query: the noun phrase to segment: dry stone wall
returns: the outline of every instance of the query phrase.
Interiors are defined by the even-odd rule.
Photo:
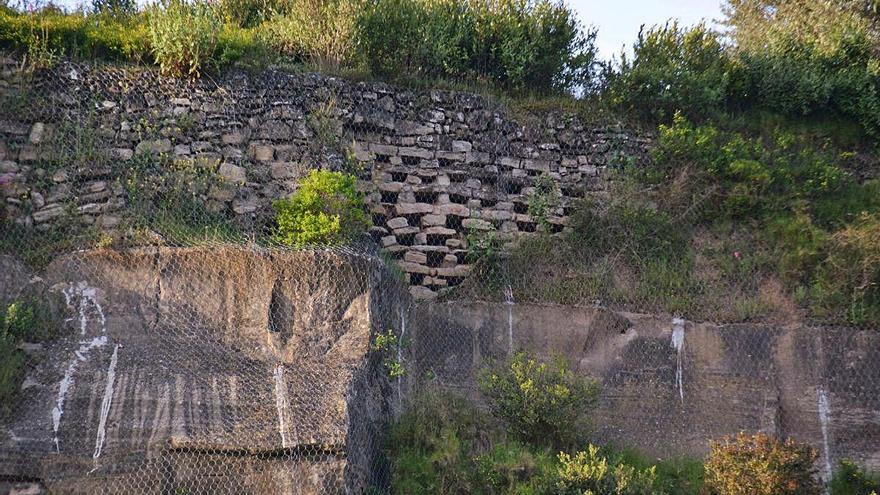
[[[154,70],[65,64],[23,79],[14,60],[3,59],[0,92],[7,102],[0,112],[0,181],[4,182],[6,217],[29,228],[46,229],[73,214],[104,229],[118,229],[130,201],[116,171],[139,154],[163,154],[215,172],[223,181],[198,195],[209,210],[227,215],[247,232],[262,232],[271,221],[272,201],[292,193],[307,170],[318,167],[356,171],[367,198],[373,225],[370,233],[407,275],[414,297],[433,298],[445,288],[459,284],[471,272],[466,260],[469,234],[490,233],[504,240],[542,230],[564,232],[571,210],[580,198],[606,195],[606,172],[620,156],[639,161],[651,140],[613,126],[595,126],[572,115],[550,113],[529,119],[529,125],[516,122],[495,101],[467,93],[448,91],[415,91],[377,82],[355,82],[314,74],[292,74],[270,71],[258,74],[234,73],[193,83],[161,78]],[[110,160],[100,165],[73,157],[83,150],[72,150],[70,161],[48,171],[41,162],[62,129],[72,124],[95,131],[87,135]],[[529,200],[536,178],[548,175],[558,187],[559,200],[543,223],[529,215]]]

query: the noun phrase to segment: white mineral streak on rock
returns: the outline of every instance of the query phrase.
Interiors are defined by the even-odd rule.
[[[399,312],[400,324],[400,334],[397,347],[397,363],[403,366],[403,360],[402,351],[403,341],[406,331],[406,315],[405,311],[402,307]],[[397,384],[398,402],[402,407],[402,376],[397,376]]]
[[[684,328],[684,320],[680,318],[673,318],[672,322],[673,326],[671,345],[675,348],[677,354],[676,385],[679,391],[681,401],[683,405],[683,381],[682,358],[685,335]]]
[[[79,317],[81,335],[85,335],[89,321],[87,308],[91,305],[100,318],[100,335],[96,336],[89,340],[80,340],[78,349],[74,351],[74,357],[69,364],[62,379],[59,384],[59,390],[55,405],[51,411],[53,426],[53,439],[56,449],[60,452],[58,433],[66,399],[69,392],[74,383],[74,376],[79,362],[86,362],[92,349],[103,347],[107,344],[106,329],[106,320],[103,309],[97,300],[97,292],[95,288],[91,287],[85,282],[81,281],[75,286],[71,286],[62,290],[67,306],[73,309],[73,304],[77,298],[77,310]]]
[[[278,417],[278,426],[283,449],[288,447],[284,413],[287,408],[286,385],[284,379],[284,369],[282,364],[277,364],[274,370],[274,378],[275,390],[276,406]]]
[[[95,450],[93,456],[95,463],[95,467],[97,470],[97,461],[101,454],[106,434],[106,424],[112,401],[114,391],[115,377],[115,371],[118,359],[118,351],[120,346],[117,344],[114,349],[108,369],[104,393],[101,405],[100,416],[96,439]]]
[[[832,474],[832,461],[830,452],[829,429],[829,404],[826,392],[823,387],[819,387],[817,392],[818,400],[818,413],[822,436],[823,446],[823,475],[826,486],[826,493],[828,493],[827,484],[830,482]]]
[[[508,310],[508,334],[509,354],[513,354],[514,350],[513,335],[513,316],[512,311],[515,304],[513,297],[512,287],[509,285],[504,289],[505,300]]]

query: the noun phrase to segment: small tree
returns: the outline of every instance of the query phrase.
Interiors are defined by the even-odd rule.
[[[558,358],[549,363],[542,362],[524,353],[517,353],[503,366],[483,370],[478,379],[481,392],[487,397],[493,413],[505,421],[509,432],[523,441],[536,445],[558,448],[565,448],[576,445],[583,440],[587,425],[586,414],[595,403],[598,393],[597,383],[572,371],[564,359]]]
[[[277,226],[273,239],[282,244],[292,246],[300,246],[320,244],[329,245],[339,245],[351,240],[365,230],[368,225],[362,195],[356,191],[356,178],[350,175],[323,170],[312,170],[308,176],[299,183],[299,187],[291,197],[274,202]]]
[[[705,465],[706,485],[715,495],[812,495],[820,493],[819,487],[816,480],[814,462],[817,456],[816,451],[809,446],[789,439],[783,441],[760,433],[751,436],[741,432],[736,437],[727,437],[711,443],[709,456]]]

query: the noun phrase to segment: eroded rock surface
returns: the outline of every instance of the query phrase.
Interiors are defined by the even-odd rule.
[[[701,457],[708,451],[708,439],[742,431],[762,431],[811,443],[819,452],[820,473],[827,479],[829,467],[846,458],[877,471],[880,465],[880,365],[880,334],[871,330],[845,328],[781,327],[751,324],[719,325],[608,310],[603,308],[454,302],[431,304],[419,318],[448,322],[444,325],[422,326],[414,339],[412,361],[418,367],[412,375],[430,372],[445,384],[469,387],[477,370],[491,358],[501,358],[522,349],[546,357],[562,353],[583,373],[598,379],[602,385],[602,400],[593,422],[597,441],[633,447],[661,457],[677,454]]]
[[[371,336],[390,327],[406,291],[369,257],[321,251],[285,252],[224,248],[157,248],[126,251],[93,251],[77,253],[56,260],[46,270],[45,285],[59,295],[67,317],[63,337],[41,349],[0,441],[0,478],[42,481],[49,491],[69,493],[223,493],[362,493],[373,482],[380,430],[389,419],[389,384],[380,359],[370,349]]]

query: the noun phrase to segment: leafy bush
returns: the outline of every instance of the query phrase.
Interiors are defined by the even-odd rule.
[[[474,492],[478,483],[476,467],[471,456],[478,455],[483,436],[492,432],[486,417],[460,396],[434,389],[429,389],[418,395],[400,420],[391,427],[388,444],[392,467],[391,483],[393,492],[398,494],[425,493],[448,494]]]
[[[587,414],[594,404],[598,394],[598,383],[572,371],[564,360],[559,358],[549,363],[542,362],[521,352],[516,354],[504,365],[482,371],[478,379],[479,389],[488,400],[493,414],[504,420],[510,433],[519,439],[530,444],[563,448],[576,445],[583,440],[588,424]]]
[[[854,495],[873,494],[880,489],[880,478],[871,475],[865,472],[852,462],[844,460],[840,464],[831,481],[829,488],[832,495]]]
[[[589,445],[586,451],[579,451],[573,456],[563,452],[559,454],[558,480],[556,484],[556,493],[560,495],[605,494],[612,495],[646,495],[660,493],[653,488],[656,481],[656,468],[652,467],[642,471],[622,463],[610,464],[606,458],[599,455],[599,449],[593,445]]]
[[[92,3],[93,12],[101,16],[116,18],[129,19],[137,13],[137,4],[135,0],[93,0]]]
[[[359,20],[360,39],[370,69],[376,74],[387,77],[406,74],[416,78],[482,78],[503,87],[547,92],[553,89],[569,89],[576,85],[591,82],[596,51],[594,46],[595,32],[581,33],[574,14],[563,4],[548,0],[529,2],[512,0],[484,3],[461,0],[371,0]]]
[[[363,8],[359,0],[299,0],[291,3],[285,14],[275,18],[265,26],[270,44],[283,53],[312,63],[321,68],[336,71],[344,66],[353,67],[357,65],[357,26],[358,12]]]
[[[217,40],[217,33],[220,27],[220,20],[213,6],[205,0],[162,0],[147,7],[147,14],[151,47],[156,62],[164,74],[178,77],[197,78],[213,53]]]
[[[701,24],[692,28],[683,28],[674,23],[641,31],[634,45],[632,58],[622,57],[619,72],[611,76],[609,83],[609,97],[613,104],[638,116],[657,121],[669,121],[677,111],[692,118],[718,115],[724,109],[735,66],[725,54],[719,35]]]
[[[249,28],[255,27],[271,19],[274,15],[284,13],[291,2],[287,0],[220,0],[217,4],[217,8],[220,16],[224,22],[240,27]]]
[[[880,215],[864,213],[857,221],[834,234],[831,238],[828,256],[819,269],[815,287],[817,303],[822,313],[834,315],[845,307],[845,316],[848,321],[859,324],[880,321]]]
[[[759,107],[794,116],[812,114],[840,114],[857,121],[869,132],[876,132],[880,127],[880,104],[876,52],[879,40],[873,28],[874,20],[857,6],[858,2],[769,2],[765,0],[740,0],[731,3],[727,11],[727,24],[731,27],[737,53],[748,75],[747,82],[741,93],[732,95],[744,106]],[[765,9],[771,8],[775,14],[768,16]]]
[[[816,479],[814,462],[818,454],[808,445],[798,443],[790,439],[783,441],[773,438],[761,433],[753,435],[741,433],[734,437],[729,437],[711,443],[709,456],[706,462],[706,486],[716,495],[806,495],[821,493]]]
[[[142,17],[137,15],[128,16],[123,18],[115,16],[91,16],[78,13],[66,14],[54,9],[46,9],[33,13],[23,13],[0,8],[0,47],[26,53],[31,65],[50,65],[53,60],[63,56],[138,61],[147,53],[148,47],[145,24]]]
[[[356,180],[354,176],[323,170],[312,170],[308,176],[300,182],[297,190],[290,198],[281,200],[275,202],[277,227],[274,237],[276,241],[286,245],[299,246],[318,244],[336,245],[350,241],[365,230],[368,221],[364,208],[363,199],[356,189]]]
[[[559,203],[560,195],[558,185],[554,179],[546,174],[536,178],[532,193],[528,199],[528,212],[545,230],[549,229],[548,217],[553,214]]]

